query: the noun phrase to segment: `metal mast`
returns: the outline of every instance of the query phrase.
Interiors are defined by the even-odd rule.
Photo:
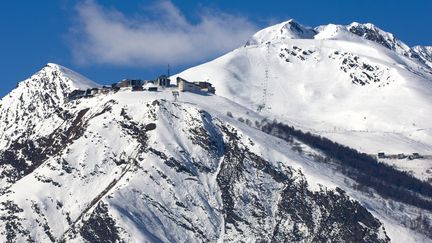
[[[264,79],[262,83],[262,89],[263,93],[262,100],[261,104],[258,107],[258,111],[262,111],[266,107],[268,92],[269,73],[269,68],[270,50],[270,42],[267,42],[266,45],[265,67]]]

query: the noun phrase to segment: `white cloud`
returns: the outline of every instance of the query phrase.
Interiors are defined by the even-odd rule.
[[[245,18],[208,9],[200,11],[197,23],[191,23],[178,8],[169,1],[164,1],[153,4],[141,12],[139,16],[128,16],[114,9],[107,9],[92,1],[86,1],[76,7],[78,15],[78,20],[71,30],[72,54],[77,62],[83,64],[109,64],[127,66],[147,65],[151,66],[170,63],[175,64],[188,64],[206,60],[224,53],[244,44],[247,40],[256,30],[256,26]]]

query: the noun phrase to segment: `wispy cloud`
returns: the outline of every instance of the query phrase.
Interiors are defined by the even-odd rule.
[[[249,36],[256,30],[256,26],[246,18],[208,9],[201,9],[198,14],[198,19],[197,23],[191,23],[180,10],[169,1],[158,2],[146,8],[138,15],[127,16],[115,9],[109,9],[102,6],[93,1],[86,1],[76,6],[78,20],[71,30],[70,40],[73,56],[78,63],[85,64],[107,64],[129,66],[147,65],[151,66],[169,63],[174,64],[187,64],[194,63],[208,59],[224,53],[245,43]]]

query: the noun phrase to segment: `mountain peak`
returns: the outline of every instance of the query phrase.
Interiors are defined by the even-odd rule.
[[[360,27],[364,27],[370,29],[379,29],[378,27],[371,23],[365,23],[353,22],[349,25],[347,26],[351,27],[349,26]]]
[[[102,86],[76,72],[61,65],[54,63],[47,63],[47,65],[34,75],[43,74],[52,77],[51,81],[64,81],[66,85],[73,89],[85,89],[95,87]],[[59,79],[54,78],[59,76]]]
[[[298,39],[312,39],[313,37],[316,33],[313,29],[300,24],[296,21],[293,19],[291,19],[287,21],[282,23],[284,25],[281,29],[281,34],[291,35],[291,37]],[[282,32],[285,31],[285,33]]]
[[[46,67],[57,68],[61,68],[62,66],[58,64],[54,63],[48,63],[47,62]]]
[[[316,32],[313,28],[307,27],[300,24],[293,19],[289,19],[289,20],[266,28],[260,31],[253,35],[251,39],[247,42],[246,46],[253,45],[257,45],[265,43],[274,41],[278,41],[286,39],[312,39]]]
[[[270,42],[278,42],[291,39],[321,39],[344,40],[358,40],[362,39],[374,42],[386,48],[394,51],[402,55],[408,56],[410,52],[410,48],[391,33],[384,31],[371,23],[365,23],[353,22],[348,25],[339,25],[333,24],[323,25],[313,28],[302,25],[292,18],[288,20],[261,30],[256,33],[250,38],[245,46],[258,45]]]
[[[48,63],[47,65],[27,79],[19,83],[17,87],[0,100],[0,112],[3,116],[0,116],[0,140],[9,142],[17,139],[17,135],[21,134],[23,128],[36,126],[36,124],[49,118],[56,119],[61,115],[60,111],[65,102],[65,99],[70,92],[76,89],[85,89],[93,87],[98,87],[99,85],[77,73],[58,64]],[[0,147],[6,145],[0,143]]]
[[[47,63],[44,67],[35,73],[29,78],[18,83],[17,88],[10,92],[8,96],[4,97],[2,100],[4,103],[4,100],[11,96],[20,96],[24,93],[29,93],[34,94],[39,93],[56,94],[59,98],[63,98],[66,94],[73,90],[78,89],[85,89],[102,86],[75,72],[69,69],[58,64],[52,63]]]

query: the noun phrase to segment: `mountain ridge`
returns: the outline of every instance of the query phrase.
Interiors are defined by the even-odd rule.
[[[392,33],[384,31],[372,23],[365,23],[353,22],[347,25],[340,25],[334,24],[322,25],[315,27],[307,27],[292,19],[288,20],[263,29],[254,34],[247,42],[245,46],[256,44],[263,44],[270,41],[289,39],[337,39],[342,40],[344,39],[352,41],[355,37],[359,37],[362,39],[371,41],[405,56],[409,56],[410,52],[415,51],[415,46],[411,48],[393,35]]]

